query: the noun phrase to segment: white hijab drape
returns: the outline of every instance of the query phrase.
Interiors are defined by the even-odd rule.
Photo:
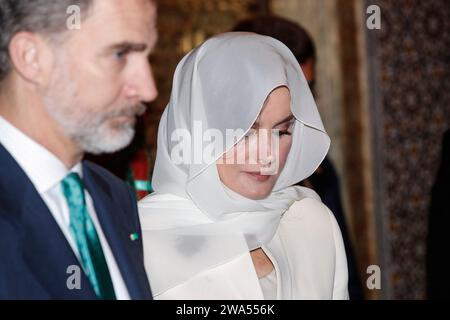
[[[306,197],[316,197],[314,192],[306,188],[290,186],[310,176],[326,156],[330,143],[306,80],[295,57],[285,45],[275,39],[250,33],[226,33],[212,38],[185,56],[176,69],[170,101],[162,116],[158,134],[158,147],[153,179],[155,193],[140,201],[139,206],[143,232],[145,262],[153,292],[156,296],[201,272],[227,262],[240,255],[268,243],[275,234],[282,215],[294,202]],[[225,138],[227,129],[243,129],[246,133],[256,120],[269,94],[278,86],[287,86],[291,95],[291,109],[295,119],[292,145],[285,166],[268,198],[261,200],[251,200],[225,189],[219,178],[215,161],[176,165],[170,155],[178,142],[170,141],[175,129],[184,129],[193,134],[195,121],[201,121],[203,130],[218,129]],[[218,146],[217,158],[234,146],[228,140],[229,145]]]

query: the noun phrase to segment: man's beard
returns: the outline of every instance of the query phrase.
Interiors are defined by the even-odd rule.
[[[145,109],[144,105],[138,104],[139,105],[127,106],[114,111],[95,114],[91,112],[86,112],[80,117],[72,119],[62,112],[53,117],[61,124],[65,126],[64,129],[71,139],[76,143],[86,152],[94,154],[111,153],[121,150],[130,144],[135,134],[135,117],[143,113]],[[118,117],[130,117],[128,121],[120,124],[114,124],[114,119]]]
[[[112,153],[121,150],[130,144],[135,134],[134,123],[135,125],[135,117],[144,113],[146,108],[142,103],[117,106],[111,106],[106,110],[102,110],[98,111],[94,108],[87,107],[81,103],[77,97],[77,93],[82,95],[82,92],[78,92],[74,81],[71,80],[67,70],[62,71],[61,69],[56,71],[49,86],[47,91],[44,96],[44,102],[48,112],[57,123],[66,135],[84,151],[93,154]],[[113,124],[117,117],[130,117],[130,120],[120,124]]]

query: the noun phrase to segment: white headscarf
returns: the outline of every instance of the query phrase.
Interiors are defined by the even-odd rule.
[[[158,146],[153,179],[153,185],[156,192],[142,200],[139,205],[145,250],[145,261],[153,292],[157,295],[179,284],[198,273],[231,260],[239,255],[269,243],[275,234],[282,216],[293,203],[305,197],[317,197],[313,191],[306,188],[290,186],[310,176],[318,167],[326,155],[330,144],[308,84],[295,57],[284,44],[272,38],[251,33],[234,32],[222,34],[212,38],[185,56],[176,68],[170,101],[162,116],[158,134]],[[201,121],[203,130],[218,129],[225,138],[227,129],[243,129],[245,135],[258,117],[269,94],[276,88],[284,85],[289,89],[291,97],[291,109],[295,119],[292,144],[285,166],[268,198],[261,200],[251,200],[229,190],[221,183],[215,161],[176,165],[170,155],[177,143],[170,140],[175,129],[186,129],[189,133],[194,133],[194,122]],[[216,159],[235,145],[224,140],[227,144],[216,155]]]

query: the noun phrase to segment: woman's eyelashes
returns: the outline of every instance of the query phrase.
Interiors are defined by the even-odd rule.
[[[279,133],[280,136],[289,135],[289,136],[292,135],[292,132],[288,130],[280,130]]]
[[[294,127],[295,121],[290,121],[288,124],[284,125],[283,125],[282,129],[279,130],[279,135],[282,136],[286,135],[291,136]]]
[[[272,134],[275,134],[281,137],[282,136],[291,136],[293,132],[295,121],[291,121],[287,124],[284,124],[280,129],[276,128],[275,129],[271,129]],[[267,134],[268,129],[256,128],[252,127],[245,135],[244,138],[247,139],[257,134]]]

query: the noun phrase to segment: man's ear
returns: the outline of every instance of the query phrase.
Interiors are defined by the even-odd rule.
[[[35,33],[22,31],[15,34],[11,40],[9,46],[9,53],[11,62],[14,70],[23,78],[27,81],[39,86],[46,86],[51,72],[53,57],[52,51],[48,43],[39,35]]]

